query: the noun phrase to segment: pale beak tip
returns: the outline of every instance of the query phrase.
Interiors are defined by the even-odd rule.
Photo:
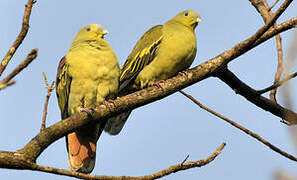
[[[109,33],[107,30],[103,30],[103,35],[105,35]]]

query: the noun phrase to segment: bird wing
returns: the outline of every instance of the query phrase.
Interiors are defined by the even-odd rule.
[[[148,30],[140,39],[136,44],[134,48],[128,57],[121,70],[120,81],[120,85],[119,92],[125,88],[128,84],[136,78],[139,73],[144,67],[152,62],[158,53],[158,50],[160,46],[162,39],[162,30],[163,26],[161,25],[157,25]]]
[[[71,84],[72,78],[69,73],[68,70],[69,67],[66,62],[66,57],[64,57],[60,60],[59,65],[57,70],[56,83],[56,91],[58,102],[61,112],[62,119],[69,117],[68,111],[68,107],[70,91]]]
[[[120,82],[119,93],[123,95],[125,94],[125,88],[129,83],[133,81],[144,67],[152,62],[158,53],[159,48],[162,40],[162,31],[163,25],[157,25],[148,30],[138,41],[121,69]],[[132,111],[127,111],[117,116],[110,118],[107,122],[105,127],[105,131],[112,135],[117,135],[121,131],[131,112]]]

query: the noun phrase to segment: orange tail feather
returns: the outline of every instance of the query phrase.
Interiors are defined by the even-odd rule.
[[[87,173],[91,173],[94,168],[96,159],[96,143],[98,138],[99,132],[100,131],[98,125],[88,125],[88,126],[76,132],[71,133],[67,135],[68,157],[68,162],[69,166],[72,171]],[[101,130],[100,135],[102,131],[103,130]]]

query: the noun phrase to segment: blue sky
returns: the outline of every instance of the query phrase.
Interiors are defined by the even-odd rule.
[[[56,70],[60,58],[66,54],[71,43],[78,30],[87,24],[96,23],[101,24],[110,33],[105,37],[117,55],[121,66],[138,39],[147,30],[154,25],[161,24],[185,9],[193,9],[201,13],[202,21],[196,30],[198,45],[197,55],[193,67],[217,55],[250,36],[263,25],[263,21],[249,1],[230,0],[226,1],[196,1],[192,0],[176,1],[97,1],[93,0],[81,1],[37,1],[32,11],[29,33],[9,65],[4,76],[23,60],[32,48],[39,48],[39,54],[37,58],[29,67],[16,77],[17,84],[0,92],[1,125],[0,130],[0,149],[13,151],[22,147],[39,132],[46,90],[41,72],[45,72],[49,80],[55,80]],[[228,124],[199,108],[180,94],[176,93],[164,99],[134,110],[120,135],[114,137],[103,134],[98,142],[97,161],[93,174],[138,176],[150,174],[180,162],[189,154],[189,161],[204,159],[213,152],[223,142],[227,143],[226,147],[216,160],[206,166],[176,173],[165,178],[170,180],[181,179],[216,179],[224,177],[224,179],[255,179],[270,180],[276,169],[286,169],[296,174],[296,163],[281,156],[247,135],[232,127]],[[279,123],[280,119],[260,109],[232,91],[229,87],[215,78],[209,78],[184,90],[198,99],[205,105],[237,122],[262,136],[277,146],[291,153],[295,152],[286,125]],[[230,69],[242,80],[256,89],[261,89],[268,86],[273,82],[276,63],[275,39],[272,39],[233,61],[229,65]],[[19,32],[26,0],[1,0],[0,5],[0,20],[2,27],[0,31],[0,58],[4,56]],[[68,168],[64,137],[50,146],[37,160],[39,164],[61,168]],[[29,171],[20,171],[0,169],[0,179],[72,179],[67,177]],[[47,124],[49,125],[60,121],[60,114],[54,92],[49,102]],[[296,16],[297,4],[293,2],[286,12],[282,15],[278,23]],[[287,50],[294,31],[289,31],[282,35],[285,53]],[[296,90],[296,79],[291,82]],[[297,97],[293,96],[293,101],[297,102]]]

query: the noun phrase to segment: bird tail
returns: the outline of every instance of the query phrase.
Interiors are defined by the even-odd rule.
[[[119,134],[127,120],[132,111],[128,111],[123,113],[122,113],[116,116],[109,118],[105,126],[105,127],[104,131],[110,134],[111,135],[115,135]]]
[[[95,164],[96,156],[96,144],[98,139],[102,132],[104,126],[101,124],[89,124],[77,131],[69,134],[67,135],[66,139],[68,154],[68,163],[71,170],[73,171],[85,173],[91,173],[94,168]]]

